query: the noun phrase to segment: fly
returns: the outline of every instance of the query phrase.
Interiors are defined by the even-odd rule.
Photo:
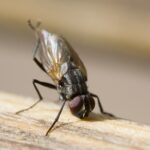
[[[32,108],[38,104],[39,102],[43,100],[43,98],[39,90],[38,89],[37,84],[53,89],[58,91],[59,95],[59,100],[60,98],[63,102],[59,112],[54,121],[48,130],[47,129],[46,135],[46,137],[58,120],[61,114],[67,100],[71,113],[74,115],[82,119],[83,118],[88,117],[89,113],[94,109],[95,105],[95,99],[97,100],[99,108],[101,113],[111,116],[113,115],[104,111],[102,105],[98,96],[88,91],[87,84],[86,85],[87,79],[87,72],[85,67],[82,61],[79,57],[78,55],[71,46],[63,37],[53,33],[50,33],[47,31],[39,28],[40,24],[39,21],[34,27],[32,24],[30,20],[29,19],[28,23],[31,29],[35,31],[37,38],[38,38],[35,50],[33,55],[33,59],[34,61],[37,65],[42,70],[49,76],[50,76],[54,83],[54,84],[49,83],[40,81],[36,79],[33,79],[33,85],[39,97],[39,100],[28,108],[16,112],[16,114],[26,111]],[[39,47],[40,46],[43,48],[39,49]],[[37,55],[38,57],[35,56]]]

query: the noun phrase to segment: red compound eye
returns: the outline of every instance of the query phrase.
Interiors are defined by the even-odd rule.
[[[81,96],[76,96],[73,100],[69,101],[69,105],[70,109],[73,114],[76,114],[82,109],[83,105],[83,100]]]

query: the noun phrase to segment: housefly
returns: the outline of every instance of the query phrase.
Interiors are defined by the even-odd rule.
[[[34,27],[32,24],[30,20],[29,19],[28,23],[31,29],[34,30],[38,39],[37,42],[33,57],[34,62],[53,80],[54,84],[38,81],[40,80],[34,79],[33,81],[33,85],[39,97],[39,100],[31,106],[25,109],[16,112],[16,114],[26,111],[32,108],[42,100],[43,98],[40,92],[37,87],[37,84],[56,90],[59,94],[59,98],[63,101],[63,103],[58,114],[55,119],[53,123],[48,130],[46,134],[47,135],[51,130],[54,126],[55,124],[58,120],[66,102],[67,100],[71,113],[74,115],[82,119],[83,118],[88,117],[89,113],[94,109],[95,105],[95,99],[97,100],[99,108],[101,113],[104,114],[112,116],[113,115],[104,111],[102,105],[98,96],[88,91],[87,84],[86,85],[87,79],[87,72],[85,67],[82,61],[79,57],[78,55],[67,41],[63,37],[53,33],[50,33],[47,31],[39,28],[40,24],[39,21]],[[39,48],[41,45],[41,49]]]

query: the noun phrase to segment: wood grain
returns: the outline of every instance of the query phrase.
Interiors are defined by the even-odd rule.
[[[113,150],[120,149],[126,150],[143,149],[147,150],[150,149],[150,126],[139,124],[135,122],[130,121],[117,118],[112,118],[104,116],[98,115],[100,114],[92,113],[89,118],[85,120],[81,120],[73,116],[70,112],[66,106],[61,116],[59,121],[56,125],[52,132],[46,138],[45,134],[48,128],[52,123],[60,108],[58,104],[43,101],[34,108],[29,111],[23,113],[19,115],[16,115],[15,112],[19,110],[28,107],[37,100],[27,97],[18,96],[2,92],[0,94],[0,148],[9,150],[13,149],[15,150],[24,149],[31,150],[62,149],[67,150],[84,149],[89,150],[93,149],[97,150],[104,149],[109,149]]]

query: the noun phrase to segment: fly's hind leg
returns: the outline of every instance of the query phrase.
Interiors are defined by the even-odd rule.
[[[115,117],[113,114],[106,112],[104,110],[99,98],[96,94],[90,93],[91,96],[97,99],[98,105],[101,113],[108,116]]]
[[[43,98],[39,90],[40,89],[38,89],[36,84],[38,84],[46,87],[49,88],[56,90],[58,88],[54,85],[49,83],[44,82],[34,79],[33,81],[33,85],[39,97],[39,100],[30,106],[26,108],[16,112],[16,114],[20,114],[21,113],[29,110],[34,107],[40,102],[44,99]]]

